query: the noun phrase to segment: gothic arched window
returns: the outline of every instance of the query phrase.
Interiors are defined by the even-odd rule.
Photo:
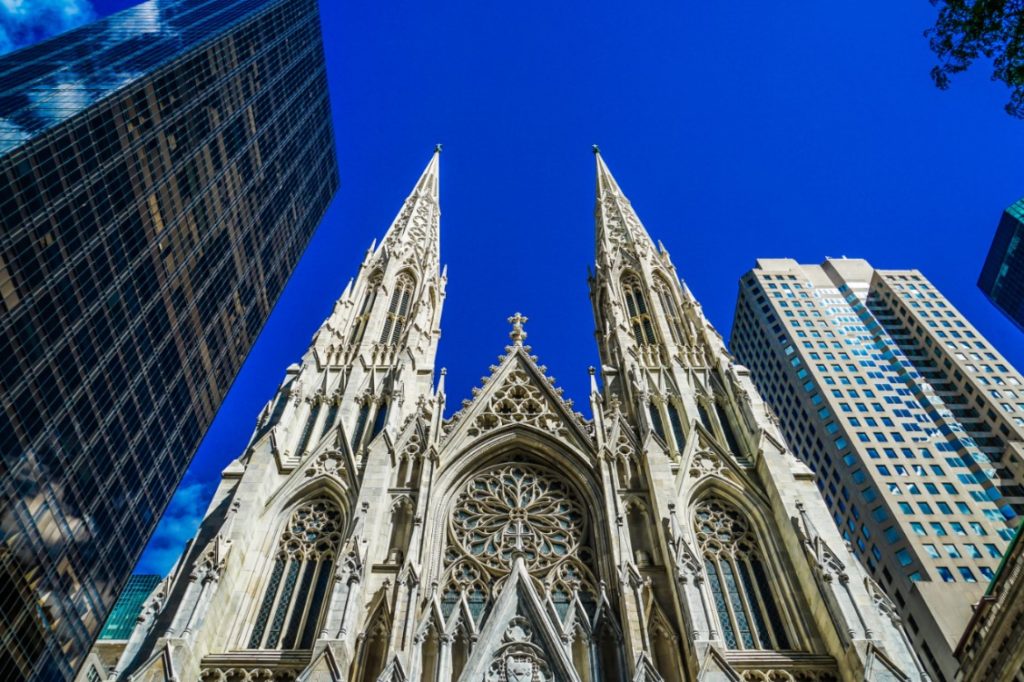
[[[761,649],[784,650],[789,648],[788,640],[769,584],[757,538],[745,516],[731,504],[719,498],[707,498],[697,504],[694,514],[694,527],[723,637],[729,649]]]
[[[382,431],[386,421],[388,409],[388,403],[382,400],[378,407],[371,432],[371,440],[377,436]]]
[[[295,451],[295,456],[301,456],[306,450],[309,445],[312,433],[320,413],[322,402],[316,399],[305,422],[297,445]]]
[[[670,399],[666,405],[669,416],[669,419],[672,431],[676,444],[676,449],[681,454],[685,448],[685,437],[678,409]]]
[[[249,649],[310,649],[316,638],[323,613],[323,606],[329,598],[333,571],[342,536],[343,515],[335,502],[321,498],[300,504],[292,514],[282,534],[275,559],[248,645]]]
[[[666,322],[674,341],[679,344],[683,344],[685,340],[680,312],[676,304],[671,287],[662,277],[658,276],[655,279],[655,287],[663,312]]]
[[[357,344],[361,342],[368,323],[381,281],[381,274],[376,274],[370,277],[369,289],[364,297],[363,302],[358,315],[354,319],[352,325],[352,333],[350,339],[350,344]]]
[[[588,508],[572,485],[554,470],[524,461],[512,454],[507,461],[479,471],[463,483],[455,497],[449,516],[440,595],[442,617],[446,620],[463,617],[455,613],[458,608],[470,618],[478,631],[482,627],[500,587],[507,579],[517,558],[521,556],[539,594],[551,605],[562,626],[573,630],[570,646],[575,660],[588,667],[580,672],[583,680],[619,679],[621,639],[615,628],[569,628],[581,609],[588,620],[597,617],[600,592],[596,589],[593,537],[594,527]],[[453,670],[459,661],[454,643],[451,656]],[[601,677],[599,660],[609,667],[607,677]]]
[[[740,448],[739,443],[729,421],[726,411],[720,402],[714,401],[714,408],[719,421],[724,436],[729,447],[736,456],[743,456],[743,452]]]
[[[357,417],[356,423],[352,433],[351,442],[351,447],[353,454],[357,453],[362,443],[363,435],[365,431],[366,425],[369,415],[369,402],[364,402],[360,407]]]
[[[592,600],[597,594],[592,574],[593,561],[586,507],[568,484],[548,470],[525,463],[498,465],[478,473],[465,484],[456,499],[449,523],[449,546],[445,561],[447,581],[441,599],[457,600],[460,593],[465,593],[471,605],[482,615],[493,597],[493,585],[510,572],[516,556],[522,555],[531,576],[540,580],[548,578],[553,590],[565,592],[552,595],[556,603],[578,597],[584,601]]]
[[[664,426],[660,410],[657,404],[652,400],[648,404],[652,427],[657,436],[663,441],[665,441],[666,437]]]
[[[402,273],[397,279],[388,308],[380,339],[381,344],[395,345],[399,340],[407,322],[414,285],[412,277],[406,273]]]
[[[627,275],[623,280],[622,286],[630,325],[636,342],[642,345],[652,345],[657,343],[653,323],[640,281],[635,275]]]

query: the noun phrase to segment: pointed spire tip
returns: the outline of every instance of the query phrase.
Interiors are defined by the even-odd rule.
[[[434,154],[438,154],[442,152],[443,146],[441,143],[437,143],[436,145],[435,143]]]
[[[599,145],[593,143],[592,147],[592,151],[595,155],[599,155],[600,153]]]

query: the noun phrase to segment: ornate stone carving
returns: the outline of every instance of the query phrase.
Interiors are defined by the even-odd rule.
[[[469,435],[476,436],[504,425],[514,424],[531,426],[563,438],[569,438],[569,431],[564,424],[562,416],[553,409],[547,397],[533,381],[525,368],[516,367],[506,375],[502,385],[496,389],[484,411],[476,417],[474,424],[469,430]]]
[[[585,529],[585,519],[581,506],[564,483],[546,472],[520,465],[510,465],[489,470],[474,477],[466,486],[456,502],[452,520],[453,535],[464,551],[491,569],[508,571],[515,555],[523,555],[530,569],[546,569],[561,559],[576,552]]]
[[[503,645],[496,651],[485,677],[486,682],[549,682],[554,680],[550,667],[541,648],[533,643],[533,629],[525,618],[517,616],[510,621],[503,636]]]
[[[838,682],[838,678],[834,672],[825,670],[803,670],[791,671],[775,669],[744,670],[741,674],[741,679],[745,682]]]
[[[323,475],[329,476],[339,479],[343,479],[346,468],[344,456],[341,452],[332,449],[322,452],[310,460],[305,471],[307,477],[315,477]]]
[[[267,668],[240,668],[236,667],[226,668],[207,668],[201,671],[199,679],[203,682],[292,682],[298,678],[299,670],[274,670]]]
[[[280,541],[280,550],[282,555],[294,558],[313,559],[336,554],[342,540],[342,513],[334,503],[325,499],[317,499],[303,504],[294,511]]]
[[[720,474],[723,469],[723,464],[719,456],[713,451],[709,449],[702,449],[694,452],[690,462],[689,471],[689,475],[694,478],[700,478],[706,476]]]

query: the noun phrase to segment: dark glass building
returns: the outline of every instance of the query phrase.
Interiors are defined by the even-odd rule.
[[[87,653],[243,361],[336,190],[338,182],[317,0],[154,0],[0,59],[0,679],[70,679]]]
[[[99,635],[99,639],[114,640],[120,640],[127,639],[135,628],[136,622],[145,601],[161,581],[161,576],[145,574],[132,574],[121,592]]]
[[[991,302],[998,308],[1024,332],[1024,198],[1007,208],[1001,219],[978,281],[978,285]]]

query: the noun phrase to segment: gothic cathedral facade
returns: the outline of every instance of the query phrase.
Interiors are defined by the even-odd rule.
[[[591,419],[574,411],[525,342],[524,316],[511,317],[510,343],[472,398],[447,418],[444,374],[434,368],[447,277],[439,264],[439,156],[436,152],[381,242],[373,247],[299,363],[288,368],[276,396],[267,402],[245,452],[228,466],[198,532],[172,571],[150,596],[130,639],[89,659],[106,679],[150,681],[484,682],[735,681],[754,682],[927,680],[891,604],[846,548],[805,465],[789,452],[745,369],[735,363],[660,244],[656,246],[597,153],[596,268],[589,281],[602,367],[591,375]]]

